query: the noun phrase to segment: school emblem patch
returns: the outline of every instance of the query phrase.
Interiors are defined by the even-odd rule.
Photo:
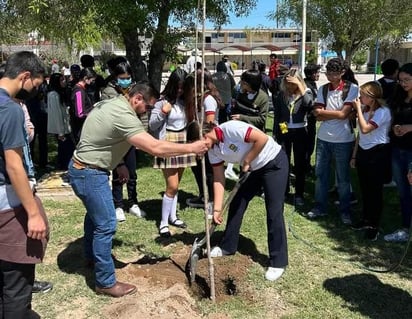
[[[234,152],[237,152],[238,151],[238,147],[234,144],[230,144],[229,147],[230,150]]]

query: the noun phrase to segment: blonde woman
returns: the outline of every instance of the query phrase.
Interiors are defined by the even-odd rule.
[[[390,180],[390,176],[391,154],[388,135],[391,123],[391,113],[388,107],[386,107],[381,86],[375,81],[364,83],[360,88],[360,97],[353,102],[353,106],[357,112],[359,130],[351,161],[351,167],[356,167],[362,196],[363,207],[362,210],[362,218],[359,223],[352,225],[353,229],[359,230],[366,229],[366,238],[373,241],[377,240],[379,223],[381,218],[383,203],[383,185]]]
[[[306,167],[306,155],[308,138],[307,125],[307,116],[308,112],[312,111],[313,105],[313,96],[312,92],[306,85],[302,77],[296,69],[292,69],[285,74],[281,82],[279,94],[275,100],[275,116],[276,120],[273,129],[277,142],[282,145],[285,150],[289,160],[289,165],[291,162],[291,154],[293,149],[294,161],[294,172],[296,177],[295,184],[295,205],[300,206],[304,206],[304,190]],[[285,192],[289,194],[289,182]]]

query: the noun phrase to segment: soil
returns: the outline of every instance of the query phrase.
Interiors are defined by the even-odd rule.
[[[182,244],[173,244],[173,254],[168,258],[160,258],[143,253],[137,261],[125,261],[115,260],[117,280],[137,285],[137,293],[117,299],[111,298],[102,312],[106,318],[129,319],[133,318],[168,319],[182,318],[195,319],[231,319],[230,315],[222,313],[215,313],[202,315],[196,303],[201,300],[210,300],[209,260],[202,255],[197,264],[195,282],[190,284],[186,269],[186,265],[191,252],[191,246],[186,246]],[[241,298],[246,304],[250,303],[256,306],[257,293],[249,288],[246,276],[254,261],[246,255],[238,254],[214,259],[215,304],[223,303],[234,296]],[[38,188],[39,195],[43,198],[58,199],[76,198],[71,189],[62,183],[63,172],[47,174],[39,181]],[[269,315],[264,318],[279,318],[288,311],[281,297],[275,291],[265,291],[261,297]],[[76,317],[75,313],[71,314],[71,318]],[[62,318],[67,318],[64,314]]]
[[[207,317],[200,315],[196,305],[196,301],[210,298],[209,269],[207,258],[202,258],[198,261],[195,281],[191,286],[184,270],[190,253],[190,247],[183,246],[176,249],[174,254],[169,258],[161,260],[153,256],[145,256],[134,262],[130,263],[123,268],[115,270],[118,280],[135,284],[138,288],[137,294],[121,298],[108,305],[103,313],[107,314],[107,318],[136,318],[138,312],[138,318],[160,318],[164,319],[181,318],[194,318],[226,319],[231,318],[224,314],[214,314]],[[249,257],[238,254],[234,256],[213,259],[215,284],[215,303],[221,303],[235,295],[245,300],[253,301],[246,285],[247,272],[253,262]]]

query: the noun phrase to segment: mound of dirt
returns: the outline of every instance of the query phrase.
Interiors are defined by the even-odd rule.
[[[206,318],[200,315],[196,306],[196,301],[205,298],[210,298],[209,269],[207,258],[200,259],[197,266],[195,282],[191,287],[185,273],[185,266],[190,253],[190,247],[185,246],[176,249],[174,254],[168,259],[157,259],[153,256],[145,256],[137,261],[130,263],[125,267],[116,271],[119,280],[136,284],[138,288],[137,294],[121,298],[108,305],[104,312],[108,318],[160,318],[164,319],[181,318]],[[234,256],[213,259],[215,270],[215,294],[217,303],[221,302],[234,295],[250,300],[247,285],[245,287],[247,271],[253,262],[246,256],[238,254]],[[207,318],[220,319],[228,319],[226,315],[214,314]]]

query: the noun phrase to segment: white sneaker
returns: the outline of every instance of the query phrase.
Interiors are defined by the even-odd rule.
[[[134,215],[139,218],[143,218],[146,217],[146,212],[139,208],[139,207],[136,203],[129,208],[129,213]]]
[[[384,236],[384,240],[388,242],[407,242],[409,239],[409,234],[406,230],[402,229],[399,229],[392,233]]]
[[[268,269],[266,272],[265,276],[266,280],[273,281],[274,281],[280,278],[284,272],[285,269],[284,268],[280,268],[268,267]]]
[[[238,175],[236,175],[236,173],[232,170],[230,170],[226,169],[225,172],[225,178],[228,179],[236,181],[239,179]]]
[[[118,222],[122,222],[126,220],[125,216],[124,211],[123,209],[119,207],[120,208],[116,208],[115,212],[116,214],[116,218]]]
[[[218,257],[222,257],[223,255],[222,249],[220,247],[216,246],[214,247],[213,247],[210,253],[210,256],[213,258]]]

